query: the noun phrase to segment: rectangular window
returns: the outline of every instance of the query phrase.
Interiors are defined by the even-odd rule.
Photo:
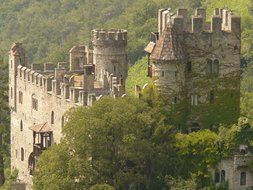
[[[240,184],[241,186],[245,186],[246,184],[246,172],[241,172],[240,179]]]
[[[215,100],[215,95],[214,90],[211,90],[210,93],[210,104],[214,104]]]
[[[174,97],[174,103],[175,105],[178,101],[178,97]]]
[[[23,102],[23,94],[20,90],[19,92],[19,103],[22,104]]]
[[[38,100],[36,98],[32,98],[32,109],[36,110],[37,112],[38,110]]]
[[[190,61],[188,62],[187,63],[187,70],[188,72],[192,72],[192,62]]]
[[[178,76],[178,71],[175,71],[175,77],[177,80]]]
[[[220,175],[218,171],[216,171],[215,174],[215,183],[219,183],[220,181]]]
[[[191,98],[191,105],[195,106],[198,105],[198,95],[192,95]]]
[[[163,71],[162,70],[161,76],[164,77],[165,76],[165,72]]]

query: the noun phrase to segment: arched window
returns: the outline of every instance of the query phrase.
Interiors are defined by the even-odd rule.
[[[217,59],[213,60],[211,59],[207,59],[206,63],[207,61],[207,74],[218,74],[219,72],[219,60]]]
[[[226,174],[225,170],[221,170],[221,180],[220,180],[223,185],[225,182]]]
[[[207,61],[207,74],[211,74],[212,72],[212,60],[211,59],[207,59],[206,63]]]
[[[215,95],[214,90],[211,90],[210,93],[210,104],[213,104],[215,101]]]
[[[23,123],[21,119],[20,124],[20,131],[23,131]]]
[[[37,99],[35,94],[33,94],[32,97],[32,109],[38,111],[38,99]]]
[[[241,172],[240,177],[240,184],[241,186],[245,186],[246,184],[246,172]]]
[[[63,129],[64,126],[64,116],[62,116],[61,123]]]
[[[54,111],[52,111],[51,114],[51,124],[54,124]]]
[[[219,60],[217,59],[216,58],[213,62],[213,64],[212,73],[217,74],[219,73]]]
[[[25,149],[21,148],[21,161],[24,161],[24,150]]]

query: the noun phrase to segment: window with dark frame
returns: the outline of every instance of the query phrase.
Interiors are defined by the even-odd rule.
[[[240,177],[240,184],[241,186],[245,186],[246,184],[246,172],[241,172]]]

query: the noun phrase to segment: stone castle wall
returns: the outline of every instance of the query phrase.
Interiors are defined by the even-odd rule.
[[[169,9],[160,9],[158,12],[158,32],[153,32],[153,41],[149,43],[146,49],[149,56],[149,74],[153,80],[155,85],[161,92],[166,99],[168,105],[184,102],[187,118],[192,123],[198,123],[199,126],[206,125],[210,126],[223,121],[211,121],[205,124],[206,117],[210,117],[210,110],[218,108],[218,104],[225,104],[219,107],[227,110],[222,110],[221,113],[225,111],[232,112],[228,114],[232,118],[231,123],[237,120],[239,115],[240,89],[240,62],[241,40],[241,24],[240,17],[226,9],[215,9],[214,14],[211,19],[211,22],[207,22],[205,9],[196,9],[196,14],[190,17],[186,9],[179,9],[175,14]],[[233,103],[230,107],[225,103],[229,97]],[[206,111],[205,118],[200,118]],[[213,102],[210,101],[212,95],[213,97]],[[229,91],[230,95],[226,95]],[[230,119],[226,118],[227,122]]]
[[[9,53],[9,104],[11,111],[11,170],[18,169],[18,181],[25,183],[27,189],[31,189],[32,181],[31,169],[33,165],[37,160],[38,156],[36,152],[35,145],[40,144],[42,150],[43,146],[40,139],[40,132],[35,132],[35,126],[44,124],[49,128],[50,140],[51,144],[60,143],[62,128],[66,119],[65,114],[71,107],[86,106],[92,106],[93,102],[107,95],[115,97],[124,95],[125,91],[125,86],[124,86],[128,68],[127,64],[125,45],[126,47],[127,34],[125,30],[93,30],[94,33],[102,33],[109,34],[102,39],[98,37],[93,41],[94,51],[85,46],[74,46],[70,51],[70,60],[69,64],[64,62],[58,63],[57,67],[49,63],[42,65],[34,64],[30,65],[26,56],[25,48],[19,43],[14,43]],[[117,64],[116,72],[113,66]],[[114,35],[113,40],[110,35]],[[102,74],[100,78],[97,75]]]

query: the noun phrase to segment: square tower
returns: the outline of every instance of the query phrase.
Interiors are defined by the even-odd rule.
[[[176,14],[172,13],[170,9],[160,9],[158,12],[158,33],[152,32],[152,40],[145,49],[148,54],[148,74],[152,79],[159,93],[160,97],[171,113],[170,117],[174,124],[181,126],[185,130],[192,130],[202,128],[211,128],[216,126],[221,123],[225,124],[229,124],[234,122],[238,119],[240,110],[239,106],[240,102],[240,61],[241,39],[241,22],[240,17],[236,15],[231,11],[227,9],[215,9],[214,14],[211,19],[211,23],[206,22],[206,13],[204,8],[198,8],[193,16],[189,19],[186,9],[178,9]],[[180,112],[181,116],[176,119],[174,114]]]

